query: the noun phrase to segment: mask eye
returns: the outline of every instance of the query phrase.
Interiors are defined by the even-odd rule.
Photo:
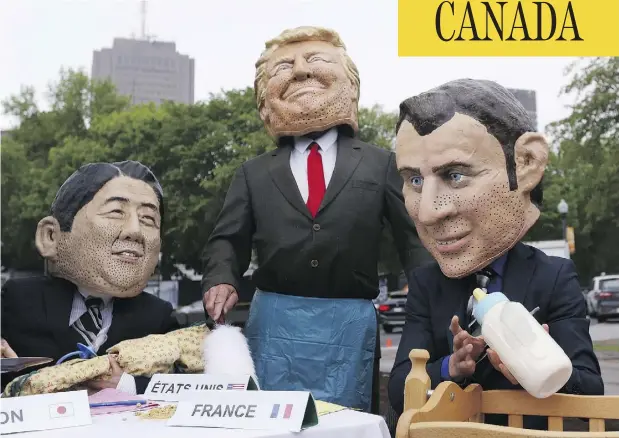
[[[326,60],[322,57],[317,55],[313,55],[315,56],[312,56],[306,61],[311,62],[321,61],[326,62]]]
[[[464,176],[461,174],[456,172],[452,172],[449,174],[449,178],[454,182],[461,182]]]
[[[277,66],[275,69],[273,74],[275,75],[283,71],[288,70],[292,67],[292,64],[288,63],[282,63],[278,65]]]
[[[421,186],[423,183],[423,178],[420,176],[414,176],[410,178],[410,184],[414,187],[421,187]]]

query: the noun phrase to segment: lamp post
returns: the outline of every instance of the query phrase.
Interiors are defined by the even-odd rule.
[[[567,225],[566,221],[568,210],[568,206],[567,202],[563,199],[562,198],[557,207],[557,209],[561,217],[562,221],[563,240],[567,240]]]

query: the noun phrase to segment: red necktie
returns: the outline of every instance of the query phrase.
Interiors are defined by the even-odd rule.
[[[313,142],[310,146],[310,152],[308,156],[307,166],[309,194],[307,202],[307,207],[314,218],[318,211],[326,191],[325,181],[321,154],[318,151],[319,145]]]

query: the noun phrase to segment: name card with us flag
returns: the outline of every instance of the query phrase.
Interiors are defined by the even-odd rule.
[[[191,374],[155,374],[151,379],[143,396],[149,400],[160,401],[176,402],[184,400],[192,400],[206,392],[218,391],[235,391],[258,390],[259,386],[252,376],[248,375],[239,375]]]
[[[297,432],[318,424],[318,416],[315,401],[310,392],[298,391],[226,391],[205,393],[198,398],[179,402],[174,415],[167,423],[168,426],[202,427],[257,430],[272,430]]]
[[[0,434],[47,430],[90,425],[92,421],[87,391],[83,390],[48,394],[3,398],[0,407]]]

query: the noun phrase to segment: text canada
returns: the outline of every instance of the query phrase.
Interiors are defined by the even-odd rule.
[[[222,405],[200,404],[196,404],[191,415],[196,416],[218,417],[222,418],[227,417],[234,417],[238,418],[242,417],[247,418],[255,418],[255,411],[258,405],[248,405],[242,404],[234,405]]]
[[[553,38],[557,41],[584,41],[579,32],[574,8],[570,0],[564,10],[557,10],[551,3],[544,1],[525,2],[519,1],[492,1],[472,2],[442,1],[436,10],[435,25],[437,36],[443,41],[547,41]]]

